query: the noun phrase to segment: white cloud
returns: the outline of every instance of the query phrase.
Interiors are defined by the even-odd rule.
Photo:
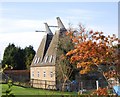
[[[2,22],[0,24],[0,29],[1,27],[0,32],[0,59],[2,59],[2,56],[4,52],[5,47],[7,47],[9,43],[13,43],[17,46],[19,46],[23,48],[24,47],[31,45],[33,46],[36,51],[42,39],[45,34],[46,33],[36,33],[35,30],[45,30],[44,24],[43,23],[47,21],[48,24],[50,25],[54,24],[55,25],[57,24],[55,19],[53,20],[54,19],[38,20],[24,20],[12,19],[2,18]],[[51,30],[54,31],[54,29]]]
[[[65,18],[69,19],[74,20],[72,19],[77,20],[81,20],[85,21],[92,20],[96,17],[101,17],[102,15],[100,14],[105,14],[107,13],[103,11],[99,11],[99,12],[94,10],[84,9],[70,8],[69,9],[61,10],[57,10],[56,13],[59,12],[59,13],[67,15],[67,17]]]
[[[0,26],[2,30],[0,32],[5,33],[11,33],[15,32],[15,33],[19,32],[30,31],[32,30],[33,31],[40,25],[42,29],[43,27],[42,22],[37,20],[25,20],[11,19],[5,19],[7,18],[3,19],[5,18],[1,19],[1,21]]]
[[[97,25],[99,26],[95,25],[90,25],[90,24],[86,26],[87,30],[99,31],[100,32],[101,31],[105,33],[103,34],[107,36],[108,35],[112,35],[115,34],[118,38],[118,27],[114,26],[115,27],[109,27],[111,26],[104,27],[104,25]]]
[[[53,19],[39,20],[29,20],[25,19],[27,20],[23,19],[19,20],[21,19],[14,19],[2,18],[0,24],[0,28],[1,28],[0,32],[3,33],[11,33],[26,32],[33,31],[34,32],[36,30],[45,30],[44,24],[46,21],[49,25],[53,25],[51,24],[56,25],[57,24],[55,18]]]
[[[46,33],[42,33],[28,32],[30,33],[26,32],[20,32],[18,33],[13,33],[1,34],[0,37],[0,42],[1,40],[0,45],[1,45],[0,48],[0,55],[1,53],[0,59],[1,59],[4,52],[5,47],[7,47],[9,43],[14,43],[15,45],[23,48],[27,46],[32,45],[36,51],[42,39],[45,34]]]
[[[54,18],[50,18],[39,20],[35,20],[21,19],[23,20],[17,19],[1,18],[0,27],[0,58],[1,60],[5,47],[7,47],[9,43],[15,43],[16,47],[17,46],[23,47],[22,48],[26,46],[33,45],[36,51],[45,33],[35,33],[35,30],[45,30],[44,24],[42,24],[46,22],[50,25],[57,25],[56,17],[52,17]],[[103,25],[99,26],[94,25],[88,21],[94,19],[94,17],[90,17],[87,15],[92,15],[93,12],[91,10],[91,12],[87,10],[67,9],[72,11],[66,11],[66,13],[70,13],[72,12],[73,14],[76,13],[76,15],[67,15],[65,18],[61,17],[61,19],[66,28],[68,28],[68,23],[74,23],[73,26],[77,27],[78,23],[80,22],[84,25],[85,23],[85,27],[88,29],[93,29],[95,31],[102,31],[108,34],[111,32],[112,32],[112,30],[117,32],[117,28],[115,27],[114,27],[110,30],[109,31],[109,27],[103,27]],[[53,32],[54,34],[54,29]],[[84,12],[84,16],[83,14]],[[96,13],[97,15],[97,12]]]

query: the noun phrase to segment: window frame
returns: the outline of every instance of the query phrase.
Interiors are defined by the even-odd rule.
[[[32,71],[31,78],[34,78],[34,71]]]
[[[53,76],[53,72],[51,70],[50,75],[51,79]]]
[[[49,58],[49,56],[46,56],[44,61],[46,64]]]
[[[43,75],[43,77],[46,77],[46,72],[44,70]]]
[[[51,55],[49,59],[49,63],[52,63],[53,59],[53,55]]]
[[[38,57],[35,57],[34,64],[36,64],[38,59]]]
[[[37,77],[40,77],[40,72],[38,70],[37,75]]]
[[[40,56],[39,58],[38,56],[36,64],[37,63],[41,62],[40,61]]]

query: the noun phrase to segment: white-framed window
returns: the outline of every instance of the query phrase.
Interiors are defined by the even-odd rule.
[[[45,73],[44,71],[43,76],[46,77],[46,72]]]
[[[46,56],[45,59],[44,63],[45,61],[45,64],[48,60],[49,56]]]
[[[39,56],[36,63],[39,63],[40,62],[40,58]]]
[[[32,71],[32,78],[34,78],[34,71]]]
[[[40,76],[40,72],[38,70],[37,75],[39,78]]]
[[[55,60],[55,55],[54,57],[53,55],[51,63],[52,62],[56,61]]]
[[[49,63],[51,63],[53,59],[53,55],[51,55],[49,59]]]
[[[34,64],[36,64],[40,62],[41,57],[36,57],[34,61]]]
[[[50,77],[53,77],[53,72],[50,72]]]
[[[34,61],[34,64],[36,64],[38,58],[36,57]]]

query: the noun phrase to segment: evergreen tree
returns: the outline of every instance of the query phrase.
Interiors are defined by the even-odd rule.
[[[30,65],[32,61],[33,57],[35,54],[35,52],[32,46],[27,47],[24,49],[19,48],[21,47],[17,47],[13,44],[9,44],[5,49],[3,57],[2,66],[4,68],[6,64],[10,67],[11,67],[16,70],[22,70],[27,69]]]
[[[30,66],[35,54],[35,52],[32,46],[30,44],[30,46],[25,48],[24,50],[25,56],[25,61],[26,69],[29,69]]]

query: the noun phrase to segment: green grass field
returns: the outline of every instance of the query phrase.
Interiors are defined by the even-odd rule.
[[[18,86],[13,85],[12,88],[12,93],[14,93],[14,95],[77,95],[77,93],[75,92],[64,92],[58,91],[46,90],[31,88],[26,88]],[[5,95],[5,92],[8,87],[8,85],[6,84],[2,84],[2,95]]]

